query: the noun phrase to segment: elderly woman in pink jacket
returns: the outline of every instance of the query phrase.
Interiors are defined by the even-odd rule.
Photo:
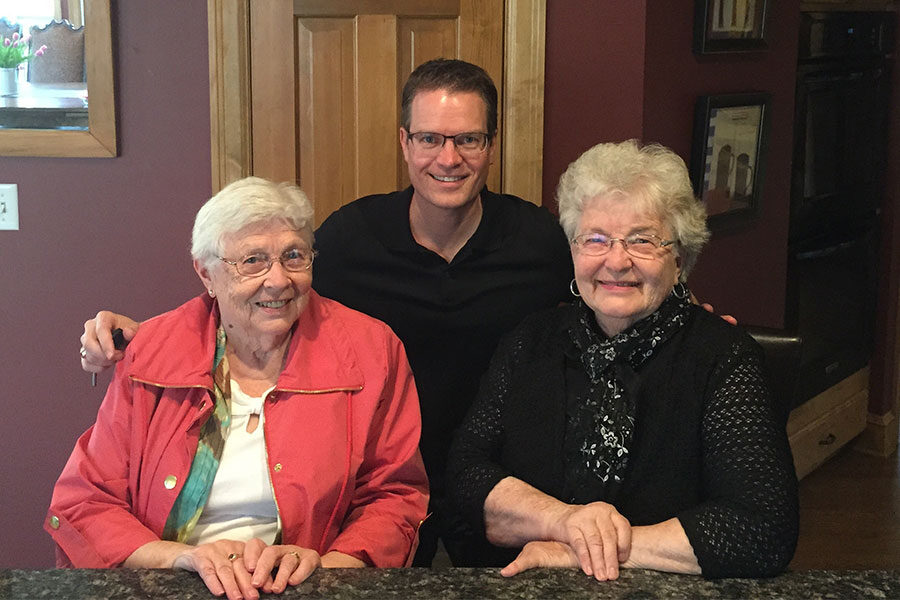
[[[404,566],[416,546],[416,532],[427,506],[427,480],[418,450],[420,419],[416,390],[402,344],[385,324],[317,295],[311,288],[313,258],[312,207],[297,187],[247,177],[226,187],[199,210],[192,233],[192,261],[206,292],[174,310],[146,321],[125,351],[92,427],[81,436],[55,487],[45,526],[56,543],[59,566],[180,568],[196,571],[213,594],[250,599],[300,583],[318,567]]]

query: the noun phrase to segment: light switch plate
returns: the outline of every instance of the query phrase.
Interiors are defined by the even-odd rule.
[[[0,230],[19,230],[18,199],[17,184],[0,184]]]

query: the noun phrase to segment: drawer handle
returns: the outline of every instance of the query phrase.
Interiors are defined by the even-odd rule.
[[[821,446],[827,446],[833,444],[836,440],[836,436],[830,432],[825,438],[820,440],[818,443]]]

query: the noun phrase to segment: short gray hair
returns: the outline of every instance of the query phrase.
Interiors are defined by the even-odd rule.
[[[557,195],[560,223],[569,239],[573,238],[587,201],[602,195],[618,192],[639,196],[646,202],[651,213],[671,229],[682,262],[680,280],[685,282],[700,252],[710,235],[706,225],[705,207],[696,199],[684,161],[671,150],[659,144],[642,145],[635,139],[617,143],[601,143],[584,152],[577,160],[571,163],[561,177],[557,189]]]
[[[313,209],[306,195],[296,185],[289,183],[275,183],[259,177],[248,177],[229,184],[206,202],[198,211],[192,231],[191,256],[208,268],[224,251],[224,236],[234,233],[248,226],[273,221],[281,221],[293,229],[298,230],[311,247],[314,241],[313,232]]]

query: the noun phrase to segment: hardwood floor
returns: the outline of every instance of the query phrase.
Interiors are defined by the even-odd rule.
[[[900,568],[900,464],[896,453],[888,459],[867,455],[849,449],[845,449],[800,482],[800,534],[797,551],[790,566],[791,570],[824,569],[877,569]]]

